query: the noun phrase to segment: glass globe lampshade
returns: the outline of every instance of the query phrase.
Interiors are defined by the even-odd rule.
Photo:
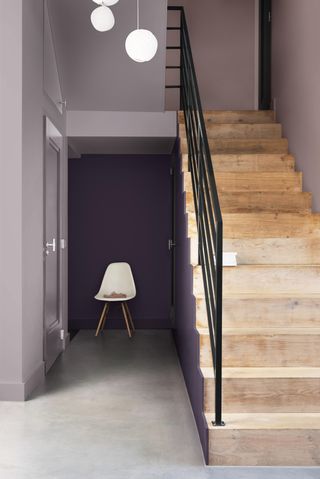
[[[153,59],[157,52],[158,48],[158,41],[154,34],[148,30],[142,29],[138,29],[131,32],[126,39],[125,46],[128,56],[133,60],[140,63],[149,61]]]
[[[115,19],[113,14],[109,7],[102,5],[93,10],[92,14],[91,15],[91,22],[93,26],[96,30],[100,32],[104,32],[112,29],[115,24]]]
[[[107,7],[115,5],[120,0],[94,0],[92,1],[96,3],[96,4],[100,5],[109,6]]]

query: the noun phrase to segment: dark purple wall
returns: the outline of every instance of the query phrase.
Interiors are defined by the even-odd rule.
[[[171,236],[171,179],[170,174],[171,156],[113,156],[84,156],[80,159],[69,159],[69,329],[92,329],[96,327],[102,305],[93,298],[100,286],[107,265],[112,262],[125,261],[131,265],[137,288],[137,296],[129,305],[137,328],[170,328],[171,284],[171,260],[168,248],[168,240]],[[112,306],[107,326],[113,328],[124,327],[120,307]]]
[[[175,282],[176,286],[175,301],[175,328],[174,333],[176,344],[185,381],[198,430],[206,462],[208,459],[208,432],[204,415],[203,410],[204,399],[203,395],[204,391],[202,374],[199,368],[200,361],[199,338],[196,328],[196,307],[195,298],[193,295],[193,272],[190,263],[190,242],[187,236],[187,216],[185,212],[185,198],[183,188],[183,178],[181,172],[181,166],[180,157],[177,157],[176,178],[176,246],[175,251],[176,257],[175,261],[176,265]]]

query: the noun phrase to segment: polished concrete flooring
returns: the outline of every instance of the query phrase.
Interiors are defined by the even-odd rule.
[[[0,479],[210,479],[312,479],[320,479],[320,469],[232,468],[208,468],[204,466],[202,453],[171,334],[164,331],[138,331],[133,340],[129,341],[124,331],[111,331],[96,339],[92,331],[81,331],[76,336],[65,354],[59,358],[44,383],[27,403],[0,403]]]

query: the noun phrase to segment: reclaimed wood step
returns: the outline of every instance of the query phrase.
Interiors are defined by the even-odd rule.
[[[272,328],[292,327],[301,328],[320,328],[320,293],[315,295],[304,295],[303,292],[299,295],[286,295],[246,294],[224,295],[223,300],[223,326],[227,328],[258,328],[267,325]],[[207,316],[206,303],[204,298],[198,297],[196,300],[196,325],[200,328],[208,328],[208,321]]]
[[[251,110],[236,110],[232,111],[214,110],[208,110],[204,112],[204,117],[206,122],[219,124],[220,123],[273,123],[275,120],[275,115],[274,111],[268,110],[260,110],[255,111]],[[183,111],[179,111],[178,115],[179,123],[184,122],[184,115]]]
[[[224,413],[247,412],[255,413],[310,412],[320,412],[320,368],[270,368],[266,367],[258,368],[245,368],[236,367],[232,368],[223,368],[223,383]],[[204,412],[214,412],[215,402],[214,388],[215,384],[213,368],[202,368],[201,370],[204,380]]]
[[[320,341],[320,328],[271,328],[265,325],[265,328],[223,328],[223,367],[320,367],[320,357],[319,353]],[[198,329],[200,344],[200,367],[212,367],[212,358],[209,334],[209,329]]]
[[[214,417],[211,413],[206,415],[209,432],[209,464],[216,466],[320,466],[320,413],[315,413],[233,413],[226,413],[223,417],[226,423],[225,427],[215,428],[212,424]]]
[[[257,153],[288,154],[288,140],[284,138],[278,139],[218,139],[209,139],[209,146],[212,154],[224,154]],[[183,154],[188,153],[188,145],[185,137],[180,137],[181,143],[181,149]]]
[[[300,172],[288,171],[290,172],[245,172],[237,173],[233,172],[217,173],[215,175],[218,193],[253,192],[261,193],[266,192],[302,192],[302,173]],[[185,191],[192,191],[192,182],[190,173],[184,173],[184,187]]]
[[[215,173],[224,172],[266,172],[289,171],[295,170],[295,160],[293,156],[288,154],[238,154],[234,155],[230,154],[219,154],[211,156],[214,170]],[[188,171],[188,155],[184,154],[182,159],[183,163],[182,169],[186,172]]]
[[[292,237],[301,238],[310,237],[314,238],[320,236],[320,214],[314,214],[278,213],[227,213],[223,214],[224,230],[224,239],[263,238],[288,238]],[[197,236],[197,223],[194,213],[188,213],[188,236],[193,237]]]
[[[237,124],[231,123],[227,124],[214,124],[209,122],[206,127],[207,135],[208,139],[280,139],[282,136],[282,129],[281,125],[277,123],[257,124]],[[186,132],[185,125],[182,123],[179,127],[179,135],[182,137],[186,137]]]
[[[320,265],[242,265],[232,268],[224,268],[223,275],[223,289],[224,295],[241,294],[239,293],[252,294],[289,294],[293,296],[296,294],[320,294]],[[195,297],[204,296],[202,272],[201,266],[196,266],[193,271],[193,289]]]
[[[224,251],[232,251],[237,252],[237,261],[239,265],[252,265],[256,264],[265,265],[289,264],[306,265],[320,265],[320,237],[317,238],[283,238],[227,239],[224,240]]]
[[[224,192],[219,195],[220,206],[223,213],[227,213],[264,212],[286,212],[307,213],[311,213],[312,196],[311,193],[299,192],[270,192],[246,192],[226,193]],[[186,212],[194,212],[195,210],[194,198],[192,192],[187,192],[186,197]]]

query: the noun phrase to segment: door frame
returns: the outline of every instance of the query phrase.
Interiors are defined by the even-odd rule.
[[[259,98],[258,102],[260,110],[270,110],[272,106],[271,79],[271,72],[272,64],[271,66],[272,44],[272,0],[259,0]]]
[[[57,303],[60,331],[63,331],[63,302],[64,296],[62,276],[63,264],[61,242],[61,235],[63,227],[62,218],[62,172],[63,150],[63,136],[50,119],[46,116],[43,117],[43,202],[43,244],[44,248],[43,253],[43,323],[43,357],[46,374],[54,363],[54,362],[47,364],[47,340],[46,319],[45,315],[46,309],[46,267],[45,254],[46,232],[46,155],[47,141],[49,141],[56,151],[59,152],[58,177],[58,183],[57,187],[58,195],[58,203],[57,207],[58,217],[57,252],[58,256],[58,295],[59,295]],[[61,353],[65,348],[65,337],[62,338],[60,332],[61,346]]]

